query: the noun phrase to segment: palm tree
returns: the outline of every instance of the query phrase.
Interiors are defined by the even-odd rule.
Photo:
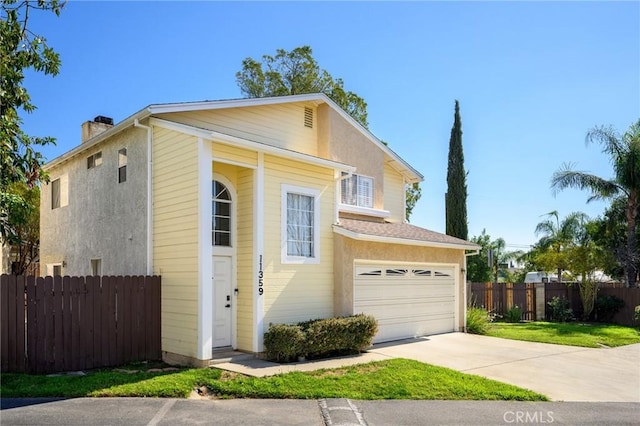
[[[636,235],[637,217],[640,198],[640,119],[621,136],[611,127],[597,127],[587,132],[586,143],[599,143],[602,147],[602,152],[609,156],[614,169],[614,179],[605,179],[585,172],[573,170],[573,165],[565,163],[560,169],[553,174],[551,184],[554,194],[567,188],[575,188],[583,190],[589,190],[591,194],[587,201],[611,199],[621,196],[626,200],[626,214],[627,236],[625,263],[626,280],[629,287],[635,285],[637,277]]]
[[[579,234],[586,215],[580,212],[573,212],[561,221],[556,210],[546,214],[547,218],[541,222],[537,224],[535,231],[536,236],[543,235],[536,246],[541,253],[552,253],[551,258],[550,263],[557,267],[559,282],[562,282],[562,272],[565,268],[566,262],[563,256],[563,251],[572,244]]]

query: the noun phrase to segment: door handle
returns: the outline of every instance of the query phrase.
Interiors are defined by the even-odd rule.
[[[232,306],[230,304],[226,304],[225,306],[226,308],[230,308]]]

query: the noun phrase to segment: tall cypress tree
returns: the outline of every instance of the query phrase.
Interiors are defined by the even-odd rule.
[[[466,177],[466,173],[464,169],[464,158],[462,144],[462,136],[461,123],[458,100],[455,100],[455,109],[454,122],[451,132],[448,159],[447,184],[447,192],[445,198],[446,220],[446,234],[463,239],[468,239],[467,209],[466,204],[467,194]]]

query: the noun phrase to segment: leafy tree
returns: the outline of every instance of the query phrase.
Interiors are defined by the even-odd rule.
[[[624,276],[624,262],[626,250],[626,231],[625,212],[626,200],[622,198],[615,198],[602,216],[595,219],[591,222],[591,234],[595,244],[602,248],[602,269],[609,276],[622,280]],[[636,245],[640,238],[638,230],[636,230]]]
[[[25,224],[15,222],[16,218],[23,218],[27,216],[24,212],[29,209],[29,203],[20,192],[10,192],[11,185],[22,182],[32,189],[41,180],[46,178],[42,170],[43,158],[37,150],[38,146],[55,143],[52,137],[32,137],[24,133],[21,128],[20,112],[32,113],[35,108],[24,85],[24,71],[30,69],[49,75],[58,75],[60,63],[59,56],[46,43],[45,38],[34,33],[28,26],[30,14],[35,11],[49,11],[59,15],[64,3],[57,0],[46,1],[42,0],[32,1],[2,0],[0,8],[0,173],[0,238],[2,242],[15,241],[19,233],[16,228]]]
[[[583,319],[588,319],[593,309],[597,294],[597,283],[593,278],[593,274],[595,270],[602,267],[603,261],[603,250],[595,242],[593,238],[594,225],[585,214],[578,217],[580,224],[572,243],[566,250],[565,254],[567,263],[572,273],[578,277],[578,285],[583,307]]]
[[[476,256],[469,256],[467,263],[467,279],[471,282],[489,282],[493,281],[498,282],[501,275],[507,281],[510,277],[508,270],[510,260],[518,258],[522,253],[515,251],[507,251],[504,239],[498,238],[492,241],[490,237],[483,228],[482,234],[472,237],[470,241],[481,246],[480,253]],[[489,262],[489,252],[492,251],[492,262]]]
[[[236,81],[243,95],[253,98],[311,93],[324,93],[353,118],[363,126],[368,128],[367,115],[367,105],[363,98],[350,91],[345,91],[343,79],[333,78],[326,70],[322,69],[312,55],[312,50],[310,46],[302,46],[289,51],[277,48],[275,56],[263,55],[261,62],[249,57],[242,60],[242,69],[236,73]],[[406,218],[409,219],[414,207],[421,195],[421,190],[418,183],[406,186]]]
[[[446,234],[466,240],[468,236],[467,209],[466,202],[467,196],[466,177],[466,173],[464,169],[464,157],[462,143],[462,133],[458,99],[455,103],[454,123],[452,127],[449,145],[447,180],[447,192],[445,197],[446,221]]]
[[[557,270],[559,282],[562,282],[562,271],[568,269],[568,262],[565,251],[574,241],[581,230],[582,223],[585,217],[584,213],[574,212],[569,215],[560,222],[558,211],[552,211],[546,215],[548,218],[537,224],[534,234],[543,236],[536,245],[536,253],[534,261],[542,270],[548,271],[553,269]]]
[[[9,211],[8,219],[12,226],[12,236],[5,243],[11,248],[12,272],[17,275],[22,275],[26,273],[31,265],[38,260],[39,250],[40,189],[37,185],[30,189],[27,184],[23,182],[17,182],[10,185],[8,189],[8,193],[17,197],[23,201],[20,205],[21,207]]]
[[[242,61],[242,70],[236,73],[236,81],[242,93],[249,98],[258,97],[282,96],[309,93],[324,93],[356,120],[366,128],[368,126],[367,119],[367,105],[363,98],[350,91],[345,91],[343,80],[339,78],[335,79],[325,70],[321,68],[312,55],[312,50],[309,45],[295,48],[289,52],[283,49],[277,49],[275,56],[263,55],[261,63],[249,57]]]
[[[602,145],[602,152],[609,156],[614,170],[614,177],[610,179],[605,179],[586,172],[573,170],[573,165],[566,163],[552,175],[551,186],[555,193],[567,188],[575,188],[583,190],[588,190],[592,193],[587,202],[595,200],[612,199],[622,197],[626,203],[625,211],[626,231],[626,249],[624,255],[624,262],[627,285],[634,286],[637,280],[638,268],[637,246],[636,235],[638,208],[640,204],[640,119],[623,134],[619,135],[612,127],[596,127],[589,131],[586,138],[587,143],[598,143]]]

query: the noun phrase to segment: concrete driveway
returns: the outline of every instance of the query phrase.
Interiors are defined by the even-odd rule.
[[[640,402],[640,343],[616,348],[585,348],[510,340],[462,333],[451,333],[403,341],[376,345],[367,352],[391,358],[407,358],[497,380],[533,390],[559,401]]]

